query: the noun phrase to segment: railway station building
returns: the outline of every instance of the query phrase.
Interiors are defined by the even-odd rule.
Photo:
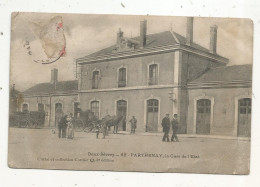
[[[137,132],[162,132],[161,121],[167,112],[172,117],[175,113],[179,115],[180,124],[179,133],[204,134],[215,134],[235,136],[249,136],[251,119],[251,89],[252,65],[227,66],[229,60],[226,58],[217,54],[217,26],[213,26],[209,28],[210,36],[210,43],[209,50],[193,42],[193,18],[188,18],[187,22],[186,37],[182,36],[171,30],[155,34],[147,35],[147,24],[146,20],[140,22],[140,36],[133,38],[124,37],[124,32],[120,29],[116,35],[116,44],[87,56],[76,59],[77,63],[80,68],[80,76],[78,82],[79,99],[82,110],[91,109],[97,116],[101,118],[106,115],[125,115],[128,122],[133,115],[138,119]],[[127,123],[118,128],[123,131],[130,131],[130,126]]]
[[[147,24],[146,20],[140,22],[140,36],[128,39],[120,28],[115,35],[116,40],[114,45],[78,59],[76,61],[79,71],[78,80],[58,82],[58,69],[52,69],[50,82],[36,85],[23,92],[23,103],[19,110],[43,110],[47,113],[46,118],[46,126],[56,127],[55,116],[61,110],[65,113],[74,113],[80,107],[82,111],[89,109],[99,118],[109,115],[125,116],[127,121],[119,126],[119,131],[130,132],[129,121],[133,115],[138,120],[136,132],[162,132],[161,122],[165,114],[169,113],[171,118],[177,113],[180,121],[179,133],[214,135],[241,136],[250,136],[251,122],[252,69],[252,65],[240,65],[228,66],[229,59],[217,54],[217,26],[209,27],[210,37],[210,45],[208,49],[201,46],[193,41],[193,18],[188,18],[185,37],[171,30],[153,34],[147,34]]]

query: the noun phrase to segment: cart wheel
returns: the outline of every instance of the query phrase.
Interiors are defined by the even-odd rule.
[[[78,132],[83,131],[84,127],[84,124],[82,120],[79,119],[75,121],[75,131]]]

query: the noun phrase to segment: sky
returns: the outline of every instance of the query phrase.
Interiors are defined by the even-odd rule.
[[[186,17],[148,16],[107,15],[60,14],[33,13],[13,13],[12,17],[11,40],[11,68],[10,85],[14,84],[19,91],[23,91],[36,84],[50,81],[51,69],[56,68],[59,70],[58,81],[75,80],[75,60],[79,58],[115,44],[116,40],[116,35],[119,28],[124,32],[124,36],[129,37],[134,37],[139,35],[140,29],[140,21],[146,19],[147,21],[147,34],[151,34],[166,31],[171,29],[185,37],[186,31]],[[208,18],[194,17],[193,34],[193,41],[206,48],[209,48],[210,32],[210,26],[214,25],[218,25],[217,48],[217,53],[229,59],[229,65],[252,64],[253,42],[253,25],[252,21],[248,19],[216,18]],[[42,60],[47,58],[44,52],[40,41],[33,31],[32,27],[32,23],[43,23],[51,19],[56,16],[61,16],[63,21],[64,34],[66,39],[66,55],[54,63],[46,65],[39,63],[35,63],[34,60]],[[29,40],[32,55],[28,55],[28,50],[23,45]]]

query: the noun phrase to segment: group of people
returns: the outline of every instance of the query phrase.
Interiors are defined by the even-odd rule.
[[[74,137],[74,120],[72,115],[71,113],[67,115],[62,115],[58,120],[58,137],[60,138],[64,138],[73,139]],[[162,124],[164,135],[162,141],[165,142],[165,141],[170,142],[169,136],[170,130],[171,128],[172,130],[171,142],[177,141],[178,142],[179,140],[177,136],[177,132],[179,125],[178,119],[177,118],[177,114],[175,114],[174,113],[173,118],[171,121],[168,112],[164,118],[163,117]],[[131,134],[135,134],[135,130],[137,127],[137,120],[134,115],[132,117],[129,122],[130,122],[131,126]]]
[[[165,141],[170,142],[169,137],[170,129],[172,126],[172,132],[173,132],[171,137],[171,141],[173,142],[176,141],[178,142],[179,140],[177,136],[177,132],[179,125],[178,119],[177,118],[177,114],[175,114],[174,113],[173,118],[171,121],[169,115],[168,112],[164,118],[163,117],[162,124],[164,135],[162,141],[165,142]]]
[[[178,115],[176,114],[173,115],[173,119],[171,120],[168,113],[167,113],[165,117],[163,118],[162,123],[163,130],[164,134],[162,141],[165,142],[165,141],[170,142],[169,136],[170,130],[171,128],[172,130],[171,142],[175,142],[173,141],[179,142],[179,140],[177,134],[178,128],[179,126]],[[131,120],[129,121],[131,125],[131,134],[135,134],[135,130],[137,127],[137,118],[136,120],[135,116],[132,116]]]
[[[60,119],[58,121],[58,137],[60,138],[64,138],[73,139],[74,137],[74,120],[72,115],[71,113],[67,115],[62,115]]]

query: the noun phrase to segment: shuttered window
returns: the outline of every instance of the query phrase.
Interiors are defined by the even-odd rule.
[[[92,89],[97,89],[98,88],[99,80],[99,71],[94,71],[92,77]]]
[[[158,66],[157,64],[153,64],[149,66],[149,85],[154,85],[158,84]]]
[[[119,72],[118,79],[118,87],[125,87],[126,85],[126,68],[120,68],[118,74]]]

